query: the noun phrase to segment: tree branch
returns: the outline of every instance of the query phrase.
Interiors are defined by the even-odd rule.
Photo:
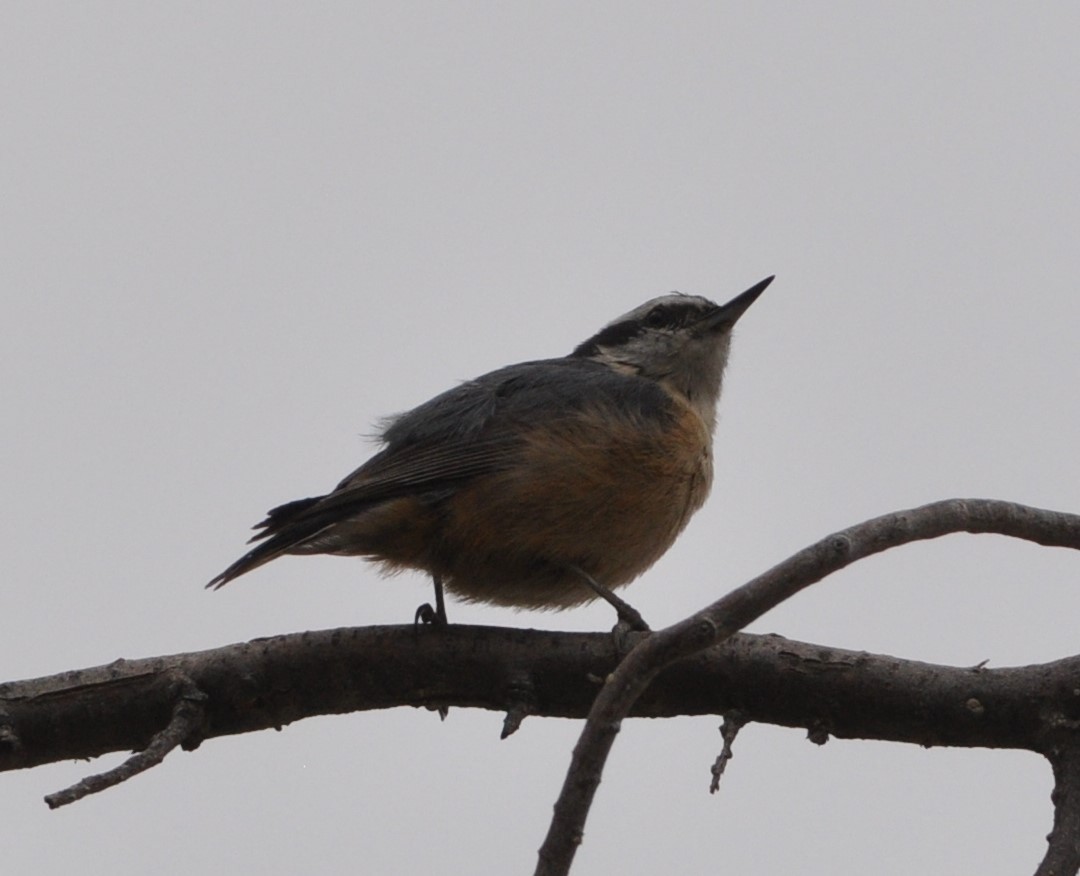
[[[1055,824],[1041,874],[1075,873],[1080,862],[1080,702],[1080,656],[1038,666],[1007,669],[950,668],[789,641],[779,636],[737,635],[735,631],[787,597],[851,562],[900,544],[957,531],[1001,533],[1049,545],[1080,547],[1080,517],[985,500],[944,502],[872,520],[822,540],[679,624],[655,634],[630,634],[631,650],[621,663],[612,636],[481,627],[342,629],[274,637],[207,651],[132,661],[0,685],[0,770],[25,768],[62,759],[87,758],[118,750],[139,752],[119,767],[47,798],[56,806],[122,781],[156,764],[177,746],[194,750],[203,739],[281,726],[306,717],[406,705],[425,708],[472,707],[504,711],[504,738],[531,715],[587,719],[539,862],[539,873],[566,873],[614,736],[623,717],[715,714],[750,721],[806,728],[816,743],[834,736],[941,745],[1025,749],[1045,754],[1055,771]]]
[[[1076,734],[1076,721],[1064,736],[1053,744],[1047,754],[1053,768],[1055,784],[1051,797],[1054,805],[1054,825],[1048,838],[1048,851],[1036,872],[1036,876],[1064,876],[1077,873],[1080,868],[1080,741]]]
[[[46,796],[45,800],[49,807],[54,809],[114,786],[162,762],[168,753],[192,739],[204,717],[204,705],[207,698],[187,677],[178,677],[176,681],[176,700],[169,725],[155,735],[146,749],[131,756],[119,766],[104,773],[91,776],[62,791]]]
[[[824,538],[690,617],[641,641],[609,678],[594,703],[575,749],[547,834],[538,854],[537,876],[565,876],[584,835],[584,825],[607,759],[624,717],[664,667],[724,641],[785,599],[856,561],[896,546],[958,532],[993,533],[1029,540],[1043,545],[1080,548],[1080,516],[1038,509],[1002,501],[978,499],[944,501],[875,518]]]
[[[278,636],[206,651],[132,661],[0,685],[0,771],[126,750],[145,751],[164,727],[174,727],[172,738],[191,750],[204,739],[279,727],[306,717],[394,707],[472,707],[507,712],[513,719],[529,716],[584,718],[604,678],[614,671],[619,659],[609,633],[570,633],[452,625],[443,631],[406,626],[342,629]],[[1079,657],[1031,667],[992,669],[952,668],[797,642],[779,636],[742,635],[667,668],[632,708],[631,716],[652,717],[737,713],[747,720],[808,729],[817,740],[829,737],[879,739],[920,744],[1043,750],[1046,727],[1080,718]],[[186,698],[196,703],[199,714],[176,726],[176,712]]]

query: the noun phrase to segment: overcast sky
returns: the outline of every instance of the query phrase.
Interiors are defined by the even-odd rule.
[[[724,300],[773,272],[778,278],[740,323],[720,414],[714,494],[669,555],[624,594],[656,628],[674,622],[819,537],[872,515],[952,496],[985,496],[1080,511],[1077,252],[1080,241],[1080,8],[1074,3],[456,3],[10,3],[5,4],[0,42],[0,357],[3,608],[0,618],[0,675],[12,679],[310,629],[404,622],[429,591],[420,575],[381,580],[362,560],[287,557],[211,595],[201,585],[240,554],[249,529],[272,504],[325,491],[369,454],[376,420],[506,362],[565,354],[609,319],[672,288]],[[40,798],[122,757],[0,775],[6,870],[13,873],[403,873],[530,873],[580,724],[535,718],[500,743],[501,714],[455,709],[444,724],[428,711],[403,710],[310,720],[273,732],[211,741],[118,788],[53,814]],[[627,721],[607,767],[575,873],[1030,873],[1051,825],[1049,766],[1033,755],[835,741],[816,748],[799,731],[746,727],[718,796],[707,795],[719,720]],[[954,665],[1033,663],[1080,653],[1080,556],[989,537],[957,536],[864,561],[765,616],[754,631]],[[606,606],[542,615],[451,603],[451,621],[586,630],[610,628]]]

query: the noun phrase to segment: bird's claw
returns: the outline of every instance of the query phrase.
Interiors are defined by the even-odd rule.
[[[627,632],[651,632],[650,628],[638,611],[624,601],[621,601],[621,605],[616,606],[618,618],[618,622],[617,627],[621,626],[627,628]]]
[[[421,625],[437,627],[446,627],[448,622],[444,611],[441,615],[430,603],[424,603],[417,608],[414,615],[414,627],[418,627]]]

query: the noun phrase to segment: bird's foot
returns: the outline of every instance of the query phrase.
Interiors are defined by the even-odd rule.
[[[612,627],[611,634],[616,653],[620,659],[630,652],[637,644],[641,640],[643,632],[648,632],[648,626],[643,630],[621,619]]]
[[[619,604],[612,603],[616,610],[618,617],[618,624],[615,626],[625,626],[629,632],[648,632],[652,631],[639,612],[627,603],[612,594],[613,598],[618,601]]]
[[[448,624],[442,580],[439,576],[433,574],[433,580],[435,596],[435,607],[428,603],[421,604],[417,609],[414,616],[414,627],[422,624],[445,628]]]
[[[417,608],[414,615],[414,628],[422,625],[443,628],[448,625],[447,617],[444,608],[441,613],[429,603],[424,603]]]
[[[639,612],[625,601],[616,595],[608,588],[602,585],[580,567],[573,566],[569,568],[575,573],[599,596],[609,603],[617,612],[619,626],[624,626],[630,631],[649,632],[650,628]]]

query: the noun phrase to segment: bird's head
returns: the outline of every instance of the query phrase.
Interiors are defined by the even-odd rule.
[[[724,369],[728,358],[732,328],[740,317],[774,279],[770,276],[721,306],[703,297],[678,293],[672,293],[652,299],[613,321],[575,349],[573,356],[597,361],[613,369],[656,381],[689,401],[711,428],[715,421],[716,405],[720,394]]]

